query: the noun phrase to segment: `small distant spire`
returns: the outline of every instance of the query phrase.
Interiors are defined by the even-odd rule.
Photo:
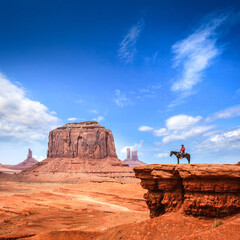
[[[28,158],[32,158],[32,152],[30,148],[28,150],[28,154],[27,158],[30,159]]]
[[[127,159],[130,159],[130,148],[127,148]]]

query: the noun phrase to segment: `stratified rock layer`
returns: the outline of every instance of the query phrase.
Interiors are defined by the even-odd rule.
[[[41,162],[29,169],[21,173],[22,178],[24,176],[33,181],[73,182],[102,181],[116,180],[116,181],[128,179],[135,179],[133,169],[131,168],[125,163],[117,158],[113,136],[111,131],[101,126],[96,121],[87,121],[89,122],[75,123],[70,123],[56,129],[49,133],[49,142],[48,146],[47,159]]]
[[[111,131],[101,126],[95,121],[88,121],[90,122],[74,123],[69,123],[50,132],[49,135],[49,140],[47,156],[49,158],[55,158],[59,157],[68,158],[74,157],[87,158],[94,158],[99,159],[109,157],[117,157],[114,143],[113,136]]]
[[[141,179],[141,184],[143,188],[148,189],[148,191],[144,196],[149,209],[150,209],[150,217],[156,217],[166,212],[175,211],[181,209],[185,214],[197,216],[214,217],[223,217],[240,212],[240,166],[236,165],[222,165],[200,164],[183,164],[179,165],[167,164],[155,164],[151,165],[134,167],[135,174],[137,178]]]

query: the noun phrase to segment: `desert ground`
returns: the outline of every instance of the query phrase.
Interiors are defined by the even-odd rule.
[[[48,183],[35,183],[13,182],[8,182],[2,181],[0,185],[0,239],[15,239],[34,235],[54,230],[79,230],[94,231],[98,232],[118,225],[139,222],[149,218],[149,212],[143,197],[144,191],[138,183],[132,184],[105,183],[70,184]]]
[[[219,224],[217,219],[209,219],[199,218],[183,215],[181,211],[168,213],[153,219],[149,219],[149,211],[144,200],[143,195],[146,191],[137,183],[126,184],[106,182],[98,183],[69,184],[51,183],[34,183],[20,182],[0,181],[0,240],[10,239],[41,240],[86,240],[93,239],[106,240],[123,239],[121,240],[180,239],[223,240],[223,239],[240,240],[240,214],[221,219]]]

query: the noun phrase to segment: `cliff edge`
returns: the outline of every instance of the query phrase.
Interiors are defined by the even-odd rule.
[[[150,165],[135,167],[134,171],[137,178],[141,179],[141,184],[143,188],[149,190],[144,196],[150,212],[150,217],[156,217],[165,213],[166,212],[176,211],[181,209],[184,213],[188,215],[210,217],[222,217],[238,213],[240,212],[240,166],[236,165],[198,164],[182,164],[178,165],[170,164],[154,164]]]

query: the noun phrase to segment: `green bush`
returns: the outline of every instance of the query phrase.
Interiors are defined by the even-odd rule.
[[[214,224],[213,222],[212,228],[215,228],[223,224],[223,222],[219,219],[215,219]]]

